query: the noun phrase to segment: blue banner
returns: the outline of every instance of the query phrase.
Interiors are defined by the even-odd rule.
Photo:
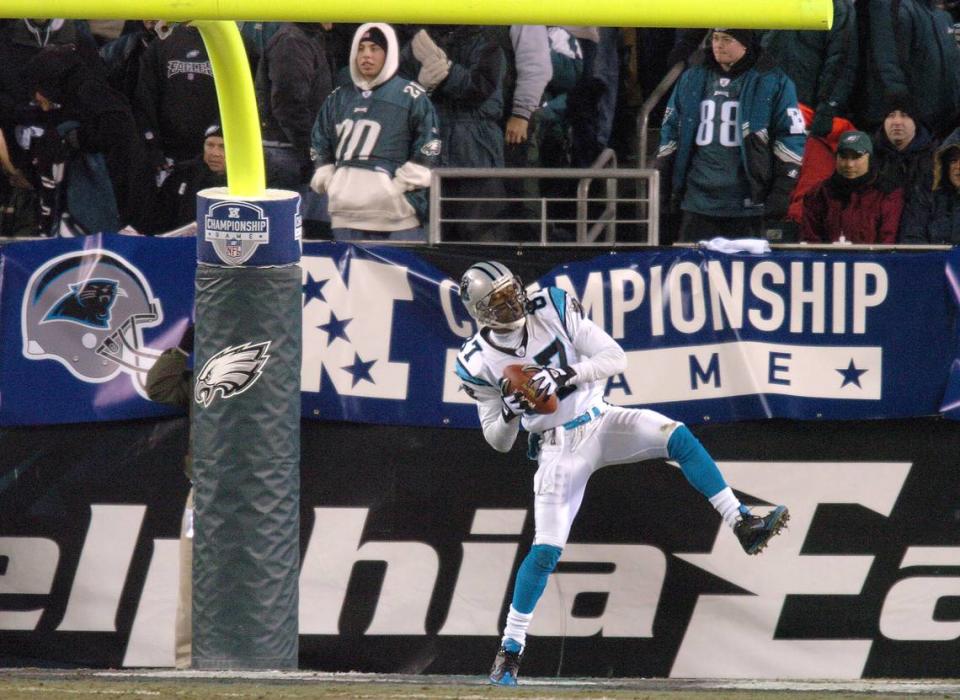
[[[587,313],[623,346],[629,357],[628,371],[608,381],[607,399],[612,403],[652,407],[691,424],[777,417],[808,420],[901,417],[955,412],[960,400],[946,395],[948,380],[959,388],[957,353],[956,305],[945,269],[947,253],[778,252],[766,255],[716,253],[700,249],[650,250],[603,255],[562,265],[530,284],[558,286],[580,299]],[[19,425],[141,418],[169,412],[146,399],[142,384],[153,357],[176,344],[192,313],[195,240],[95,236],[86,238],[15,243],[2,248],[0,392],[0,425]],[[462,428],[477,426],[476,410],[451,369],[458,346],[477,329],[458,300],[456,282],[408,248],[315,242],[304,244],[302,405],[304,418]]]
[[[940,410],[946,417],[956,420],[960,420],[960,341],[955,348],[953,359],[950,366],[946,392]],[[947,255],[946,270],[946,281],[948,289],[948,294],[955,312],[960,306],[960,249],[952,248]]]
[[[725,254],[698,249],[606,256],[547,275],[544,282],[574,292],[590,315],[623,345],[629,360],[628,372],[608,383],[608,400],[623,405],[646,405],[691,423],[782,417],[797,419],[842,419],[929,415],[937,413],[955,348],[956,314],[946,295],[943,253],[871,253],[779,252],[767,255]]]
[[[144,388],[147,370],[161,350],[176,345],[192,313],[196,246],[194,238],[154,239],[113,235],[101,235],[70,239],[54,239],[15,243],[2,247],[2,281],[0,285],[0,315],[2,326],[2,348],[0,354],[0,425],[20,425],[79,422],[147,417],[172,413],[169,409],[148,400]]]

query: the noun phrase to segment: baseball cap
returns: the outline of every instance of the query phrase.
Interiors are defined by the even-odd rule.
[[[873,150],[872,141],[867,133],[860,131],[848,131],[841,134],[838,144],[837,152],[844,151],[852,151],[859,154],[872,154]]]

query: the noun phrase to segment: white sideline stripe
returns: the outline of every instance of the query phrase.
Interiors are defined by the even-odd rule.
[[[27,686],[13,688],[16,692],[29,692],[63,694],[104,695],[133,695],[160,696],[162,692],[156,691],[134,690],[102,690],[80,689],[69,689],[60,687]]]
[[[848,681],[782,681],[748,680],[730,682],[718,681],[712,684],[713,688],[730,690],[799,691],[825,692],[840,691],[849,693],[872,692],[876,693],[943,694],[960,692],[960,684],[954,682],[948,683],[941,683],[934,681],[912,680],[893,680],[887,679],[865,680],[861,679]]]
[[[554,687],[582,687],[599,689],[649,691],[684,690],[688,691],[719,690],[874,693],[882,694],[939,695],[960,693],[960,683],[954,680],[920,679],[789,680],[760,680],[636,678],[546,678],[528,677],[520,680],[519,688]],[[229,679],[267,681],[271,680],[286,681],[300,680],[317,682],[387,684],[471,685],[488,686],[486,676],[442,675],[374,674],[351,672],[253,671],[152,670],[123,672],[101,671],[92,673],[92,677],[138,678],[195,680],[200,679]],[[355,695],[355,697],[438,698],[436,693],[416,694],[399,693],[392,695]],[[470,700],[482,700],[490,696],[457,694],[449,696]],[[524,695],[532,700],[541,700],[540,696]]]

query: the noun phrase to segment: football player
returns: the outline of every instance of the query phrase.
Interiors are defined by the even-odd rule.
[[[762,518],[741,504],[706,450],[683,423],[647,409],[624,408],[603,402],[606,379],[626,371],[626,354],[615,340],[585,316],[579,302],[558,288],[548,287],[528,296],[521,282],[506,266],[493,261],[476,263],[463,274],[460,285],[460,298],[481,329],[464,343],[457,357],[456,370],[465,391],[476,400],[484,437],[495,450],[509,452],[522,425],[529,433],[529,455],[539,461],[534,480],[535,534],[533,544],[516,573],[512,602],[507,616],[502,641],[489,677],[492,684],[515,685],[533,611],[559,559],[593,472],[603,466],[652,459],[676,460],[688,481],[708,499],[734,533],[747,554],[758,554],[789,519],[788,508],[779,505]],[[503,379],[504,368],[512,364],[532,365],[535,372],[530,380],[542,395],[555,394],[559,401],[557,410],[548,414],[536,413],[530,402]]]

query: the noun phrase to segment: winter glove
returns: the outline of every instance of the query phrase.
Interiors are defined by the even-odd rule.
[[[568,367],[561,368],[547,367],[529,366],[524,369],[538,369],[539,371],[531,377],[530,382],[537,387],[538,394],[548,396],[556,394],[558,390],[570,382],[576,373]]]
[[[501,395],[502,407],[502,416],[505,422],[509,422],[526,412],[534,410],[532,404],[525,398],[521,392],[517,391],[510,392],[510,381],[506,378],[501,378],[499,385]]]
[[[327,164],[317,168],[310,181],[310,186],[313,191],[319,194],[325,193],[334,173],[335,168],[334,164]]]
[[[436,60],[446,62],[448,57],[445,52],[435,43],[426,30],[422,29],[416,33],[411,41],[411,48],[416,59],[422,64],[430,63]]]
[[[426,63],[421,64],[421,68],[418,74],[417,82],[421,85],[428,91],[432,91],[441,83],[445,80],[448,75],[450,70],[451,62],[445,59],[435,59]]]
[[[829,103],[823,103],[817,108],[810,126],[810,134],[813,136],[824,137],[831,133],[833,126],[833,120],[836,115],[836,111],[835,106]]]
[[[421,68],[418,74],[417,82],[429,91],[433,89],[445,79],[449,73],[451,63],[448,59],[446,53],[435,43],[426,30],[420,29],[411,41],[411,48],[415,58],[420,62]]]

